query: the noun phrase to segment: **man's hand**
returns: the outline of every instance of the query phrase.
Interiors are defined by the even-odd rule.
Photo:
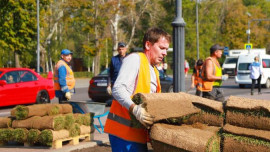
[[[192,83],[190,87],[192,90],[195,86],[194,83]]]
[[[154,117],[147,113],[144,107],[143,108],[141,104],[139,105],[135,105],[132,112],[134,116],[135,116],[137,120],[139,120],[141,124],[143,124],[148,130],[150,127],[151,124],[152,126],[154,119]]]
[[[72,99],[71,98],[71,93],[70,92],[66,92],[65,95],[65,96],[67,99],[68,100]]]
[[[110,84],[107,88],[107,93],[110,95],[112,95],[112,90]]]
[[[228,78],[228,74],[224,74],[226,75],[222,75],[221,79],[223,80],[221,81],[226,81]]]

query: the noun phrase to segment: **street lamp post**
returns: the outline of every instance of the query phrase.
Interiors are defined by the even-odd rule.
[[[196,42],[197,48],[196,46],[197,50],[197,60],[199,60],[199,26],[198,19],[199,21],[198,10],[198,0],[196,0],[196,40],[197,44]]]
[[[39,0],[37,0],[37,73],[40,74],[40,54],[39,39]]]
[[[248,30],[246,32],[248,36],[248,41],[247,39],[248,43],[250,43],[250,32],[251,34],[250,29],[250,25],[252,21],[270,21],[270,19],[250,19],[252,20],[248,20]]]
[[[176,16],[173,22],[172,21],[173,31],[173,61],[174,65],[173,69],[173,77],[174,89],[173,87],[174,92],[180,92],[180,91],[184,92],[185,90],[185,76],[184,71],[185,51],[185,40],[184,33],[185,23],[183,18],[182,17],[182,0],[176,0],[176,8],[175,13],[176,11]]]

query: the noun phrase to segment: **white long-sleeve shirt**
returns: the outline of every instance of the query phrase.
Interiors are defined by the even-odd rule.
[[[113,87],[112,92],[113,97],[123,106],[129,109],[132,104],[134,104],[130,97],[134,92],[136,88],[137,82],[137,77],[139,72],[140,64],[140,58],[138,54],[137,53],[133,53],[124,58],[122,65],[117,78]],[[151,89],[151,93],[155,93],[156,92],[157,84],[157,79],[155,74],[154,67],[149,64],[150,69],[151,81],[150,87]]]
[[[261,65],[259,62],[254,62],[250,64],[249,69],[251,71],[250,76],[251,79],[258,79],[261,74],[262,74],[262,70]]]

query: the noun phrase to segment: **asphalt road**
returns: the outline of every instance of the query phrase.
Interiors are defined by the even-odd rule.
[[[77,79],[76,82],[76,93],[73,95],[71,100],[74,101],[91,101],[91,100],[88,96],[88,92],[87,94],[88,89],[89,79]],[[250,86],[246,86],[246,88],[240,88],[239,89],[238,84],[235,83],[234,78],[231,78],[226,81],[224,81],[222,87],[224,91],[225,96],[228,97],[231,95],[236,95],[245,94],[250,92]],[[191,94],[195,94],[195,89],[190,89],[190,87],[191,81],[190,76],[186,78],[185,85],[186,91]],[[10,106],[12,107],[4,107],[0,108],[0,116],[9,116],[10,114],[10,110],[15,106]],[[50,102],[54,103],[58,103],[58,102],[57,98],[55,98]],[[265,89],[264,87],[263,89]]]

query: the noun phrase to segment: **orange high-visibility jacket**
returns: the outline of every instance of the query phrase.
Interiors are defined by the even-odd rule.
[[[212,91],[214,85],[215,86],[221,86],[222,82],[221,80],[213,81],[208,80],[206,79],[206,75],[205,64],[203,65],[204,67],[202,68],[204,68],[202,73],[203,77],[202,86],[202,91],[207,92]],[[216,76],[222,76],[222,70],[220,66],[215,63],[214,62],[211,57],[208,57],[205,61],[206,64],[206,60],[211,60],[214,66],[213,73]]]
[[[199,67],[196,66],[195,69],[196,70],[194,82],[197,89],[201,91],[202,91],[203,87],[202,89],[202,84],[203,80],[202,79],[202,75],[200,75],[200,71]]]
[[[120,138],[128,141],[141,143],[145,144],[147,141],[147,130],[144,128],[135,128],[131,123],[130,112],[117,101],[115,100],[114,99],[110,109],[110,112],[107,118],[105,126],[105,132],[111,134]],[[138,53],[140,57],[140,67],[137,79],[137,85],[133,95],[137,93],[150,93],[150,86],[151,80],[149,64],[148,60],[145,54],[143,53]],[[159,76],[159,73],[155,66],[154,68],[157,80],[157,92],[160,93],[161,91]]]
[[[61,86],[60,88],[58,73],[59,73],[58,70],[60,66],[65,66],[67,73],[66,78],[66,82],[69,90],[73,89],[75,85],[75,80],[74,75],[72,70],[65,61],[61,60],[59,60],[56,65],[55,67],[54,78],[54,89],[57,90],[61,90]]]

